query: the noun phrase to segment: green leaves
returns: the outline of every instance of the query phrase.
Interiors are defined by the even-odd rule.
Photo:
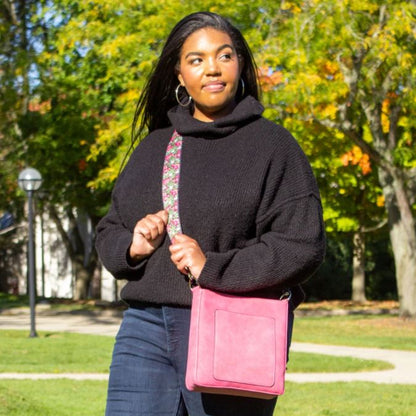
[[[416,110],[415,90],[416,44],[416,6],[410,2],[396,1],[387,3],[373,0],[362,1],[338,0],[327,1],[285,2],[294,12],[279,21],[279,35],[268,38],[265,43],[274,45],[275,57],[284,81],[277,89],[265,90],[265,100],[268,106],[267,115],[282,123],[295,133],[312,163],[319,180],[324,202],[324,210],[328,231],[347,231],[379,221],[385,214],[380,203],[383,192],[378,184],[377,169],[389,162],[403,169],[408,169],[416,165],[414,134],[415,128],[411,124],[408,115]],[[343,157],[354,150],[361,153],[359,163],[339,163]],[[268,53],[260,53],[258,60],[266,65],[270,60]],[[373,172],[368,172],[370,165]]]
[[[416,167],[414,114],[416,103],[416,77],[415,6],[412,2],[367,0],[250,1],[202,0],[189,1],[163,0],[154,3],[142,0],[101,1],[56,0],[52,2],[26,1],[25,17],[33,31],[29,33],[30,48],[16,47],[17,38],[6,40],[12,20],[2,19],[0,39],[12,54],[3,55],[10,71],[2,74],[2,97],[7,104],[1,110],[0,129],[9,139],[8,150],[1,150],[5,158],[19,160],[26,151],[25,162],[39,166],[45,177],[45,185],[54,201],[85,205],[90,197],[106,199],[130,145],[130,129],[136,103],[145,81],[159,54],[167,35],[181,17],[199,10],[210,10],[229,17],[244,33],[260,68],[266,117],[283,124],[297,137],[313,165],[323,195],[328,228],[344,230],[356,222],[358,200],[363,204],[361,188],[365,188],[365,209],[370,217],[376,219],[385,215],[377,203],[381,194],[377,179],[377,165],[383,160],[403,169]],[[341,158],[357,145],[370,159],[372,173],[365,176],[359,164],[342,165]],[[19,81],[31,65],[31,93],[22,98]],[[337,226],[335,218],[350,218]]]

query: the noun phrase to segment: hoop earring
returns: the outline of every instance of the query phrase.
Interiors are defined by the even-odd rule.
[[[189,106],[192,100],[192,97],[190,96],[188,96],[188,100],[185,104],[180,101],[179,94],[179,90],[182,86],[180,83],[175,90],[175,96],[177,101],[180,106],[185,107]]]
[[[245,84],[243,78],[240,78],[242,90],[241,93],[241,97],[244,97],[245,91]]]

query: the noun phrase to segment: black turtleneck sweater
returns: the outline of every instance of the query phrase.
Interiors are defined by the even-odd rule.
[[[163,209],[161,185],[163,164],[167,146],[175,128],[183,137],[183,141],[179,195],[179,210],[183,233],[197,240],[208,259],[198,280],[202,287],[232,293],[247,293],[270,297],[278,296],[284,288],[292,288],[294,305],[302,301],[302,294],[299,285],[313,273],[323,260],[325,244],[321,205],[317,185],[307,159],[297,143],[288,131],[262,117],[263,106],[251,96],[241,101],[230,115],[210,123],[198,121],[190,115],[189,110],[178,106],[168,112],[172,127],[153,131],[138,145],[116,183],[109,212],[98,224],[96,246],[105,267],[118,279],[128,279],[121,296],[127,303],[138,302],[169,305],[187,306],[191,305],[191,293],[185,280],[170,260],[168,235],[154,253],[135,267],[129,265],[127,255],[136,222],[148,214]]]

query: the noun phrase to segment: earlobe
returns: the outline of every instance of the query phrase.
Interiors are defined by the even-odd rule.
[[[178,79],[181,85],[181,86],[185,86],[185,84],[182,76],[179,72],[177,75],[177,77]]]

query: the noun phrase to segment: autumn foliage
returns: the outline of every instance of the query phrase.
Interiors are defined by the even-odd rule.
[[[363,152],[361,148],[357,146],[353,146],[351,150],[345,153],[341,157],[341,159],[343,166],[353,165],[356,166],[358,165],[361,170],[363,175],[368,175],[371,171],[371,164],[369,155]]]

